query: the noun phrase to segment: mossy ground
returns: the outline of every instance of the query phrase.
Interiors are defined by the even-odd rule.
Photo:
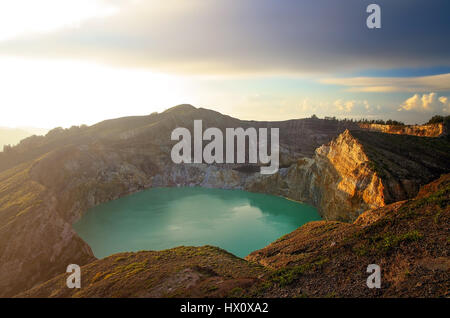
[[[248,293],[250,289],[260,277],[267,275],[267,270],[260,265],[250,263],[219,248],[210,246],[198,247],[181,247],[156,252],[148,251],[116,254],[82,267],[82,288],[78,290],[68,289],[65,284],[67,275],[61,275],[42,285],[20,296],[57,297],[174,297],[181,296],[198,297],[202,296],[219,297],[240,297]]]

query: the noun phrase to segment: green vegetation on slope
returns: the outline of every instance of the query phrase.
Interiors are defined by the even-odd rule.
[[[412,197],[416,195],[420,185],[424,185],[436,179],[441,175],[450,172],[450,140],[448,136],[436,138],[388,134],[378,132],[356,131],[350,132],[364,146],[364,151],[370,160],[369,167],[374,170],[383,181],[385,188],[386,203],[390,203]]]
[[[277,270],[274,279],[261,285],[263,291],[260,295],[276,297],[280,295],[294,297],[307,295],[313,297],[325,297],[332,294],[336,297],[429,297],[448,296],[449,287],[450,251],[449,229],[450,219],[450,175],[448,174],[429,185],[425,186],[417,198],[400,203],[396,203],[373,211],[367,211],[353,224],[320,221],[307,224],[263,249],[250,254],[246,259],[261,263]],[[382,288],[378,290],[368,289],[365,285],[367,276],[366,269],[368,264],[379,264],[382,269]]]
[[[147,251],[132,253],[119,253],[87,265],[82,268],[83,278],[83,286],[80,290],[68,289],[65,282],[67,274],[61,275],[23,294],[18,297],[161,297],[226,297],[235,295],[239,291],[243,293],[248,293],[250,289],[259,279],[267,274],[267,270],[259,265],[249,263],[219,248],[210,246],[196,247],[182,247],[157,252]]]

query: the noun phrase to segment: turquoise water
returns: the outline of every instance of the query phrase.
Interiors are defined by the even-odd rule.
[[[90,210],[74,225],[74,229],[91,247],[96,257],[101,258],[118,252],[148,250],[161,250],[183,245],[189,246],[215,245],[243,258],[253,251],[263,247],[307,222],[320,219],[316,209],[310,206],[274,196],[243,191],[185,187],[187,188],[155,188],[136,193],[98,206]]]

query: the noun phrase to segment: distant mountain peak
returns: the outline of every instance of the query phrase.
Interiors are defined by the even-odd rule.
[[[181,104],[176,106],[175,106],[168,109],[164,111],[164,113],[175,112],[184,112],[196,110],[197,108],[193,106],[190,104]]]

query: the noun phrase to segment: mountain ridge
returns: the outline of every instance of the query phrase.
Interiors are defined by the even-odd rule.
[[[250,171],[241,170],[235,165],[208,165],[204,164],[174,165],[170,158],[170,131],[178,125],[192,129],[193,119],[205,119],[205,127],[219,124],[219,128],[256,122],[243,122],[228,116],[217,118],[217,112],[190,108],[189,114],[184,114],[183,107],[173,112],[106,121],[90,127],[74,127],[70,129],[54,129],[44,137],[35,137],[27,139],[6,154],[0,155],[0,241],[9,243],[0,245],[0,296],[16,294],[63,272],[68,263],[86,264],[95,259],[90,248],[73,230],[71,225],[91,207],[146,188],[162,186],[197,186],[241,189],[283,196],[292,199],[312,203],[326,219],[349,221],[356,219],[364,210],[381,207],[387,204],[385,188],[400,189],[409,183],[410,191],[394,191],[390,201],[404,200],[415,196],[421,186],[449,170],[450,154],[443,149],[448,149],[448,139],[444,137],[425,139],[426,137],[402,136],[347,129],[345,123],[313,119],[297,120],[282,122],[281,148],[284,165],[277,174],[265,177]],[[396,163],[411,161],[411,171],[402,177],[407,183],[397,179],[398,175],[388,178]],[[378,158],[369,158],[367,150],[371,145],[378,149],[377,142],[387,145]],[[413,146],[406,155],[392,149],[391,140]],[[416,171],[433,167],[420,178],[415,177]],[[431,157],[425,154],[440,149],[440,156]],[[310,148],[315,148],[310,156],[304,156],[301,151],[310,153]],[[257,123],[262,126],[276,125],[268,122]]]

